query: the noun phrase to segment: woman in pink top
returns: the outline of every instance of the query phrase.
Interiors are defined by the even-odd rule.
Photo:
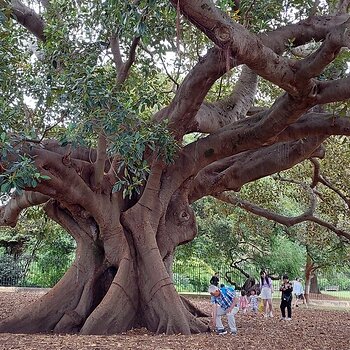
[[[261,291],[260,296],[263,301],[264,311],[264,317],[269,317],[267,316],[273,317],[273,315],[272,308],[273,310],[272,301],[272,297],[273,289],[272,282],[271,278],[267,275],[265,271],[261,271],[260,276],[260,289]]]

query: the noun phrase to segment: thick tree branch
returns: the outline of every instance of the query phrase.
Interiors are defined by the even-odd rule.
[[[232,121],[227,110],[220,108],[216,105],[204,103],[199,107],[200,99],[204,100],[204,96],[198,96],[198,99],[192,99],[192,104],[187,104],[183,102],[186,101],[187,91],[190,91],[192,98],[198,81],[189,77],[183,83],[189,86],[185,89],[180,88],[172,104],[161,112],[158,117],[163,118],[166,116],[170,121],[174,119],[173,125],[176,126],[175,132],[178,134],[192,131],[211,132],[218,130],[222,126],[227,125]],[[260,38],[263,43],[277,52],[284,52],[289,39],[293,38],[296,45],[300,45],[312,40],[322,40],[327,36],[330,31],[337,30],[338,26],[343,26],[349,16],[344,17],[322,17],[312,18],[283,28],[260,36]],[[224,60],[223,53],[217,61],[222,65],[217,65],[217,71],[213,71],[213,81],[226,71],[225,58]],[[203,77],[203,87],[208,81],[207,76],[202,74],[199,68],[196,65],[193,70],[194,75]],[[178,130],[178,124],[185,125],[186,130]],[[312,81],[309,89],[315,89]],[[180,109],[177,101],[182,101]],[[205,94],[206,94],[209,87],[205,87]],[[301,82],[301,86],[308,85]],[[184,118],[188,120],[183,124]],[[206,61],[207,57],[202,60]],[[190,118],[194,118],[192,122]]]
[[[227,190],[231,190],[238,191],[244,184],[289,168],[310,157],[319,146],[323,142],[324,138],[311,137],[302,140],[276,144],[257,150],[247,151],[231,157],[217,161],[201,170],[194,179],[192,189],[189,200],[192,202],[206,195],[212,195]]]
[[[318,104],[324,104],[333,102],[342,101],[346,100],[350,98],[350,77],[347,78],[324,82],[318,82],[318,91],[317,100]]]
[[[256,73],[249,68],[245,65],[243,65],[242,71],[232,93],[226,98],[222,101],[219,102],[228,119],[232,122],[241,119],[245,118],[247,113],[253,104],[257,89],[257,85],[258,81]]]
[[[204,99],[212,85],[221,75],[225,73],[227,68],[225,59],[221,50],[217,48],[211,48],[208,52],[195,66],[188,74],[178,89],[175,97],[169,106],[165,108],[155,115],[155,119],[159,121],[165,119],[169,120],[169,126],[178,138],[180,138],[189,130],[197,129],[196,124],[193,120],[202,104]],[[237,63],[230,60],[230,67],[233,67]]]
[[[268,47],[264,45],[258,37],[252,34],[245,28],[239,24],[232,21],[230,17],[223,13],[215,6],[211,0],[202,0],[194,2],[189,0],[181,0],[179,3],[181,11],[193,24],[207,35],[213,42],[224,50],[229,50],[232,57],[245,64],[261,76],[279,86],[292,95],[296,95],[300,94],[300,89],[305,90],[305,84],[307,87],[310,83],[300,82],[295,79],[295,70],[294,62],[288,59],[278,55]],[[170,0],[174,5],[178,1]]]
[[[48,201],[50,197],[42,194],[30,191],[26,191],[21,194],[14,194],[6,204],[0,207],[0,226],[10,226],[14,227],[17,223],[20,214],[24,209],[44,203]]]
[[[315,159],[314,158],[310,158],[310,160],[314,167],[313,179],[311,184],[310,186],[311,188],[315,188],[317,185],[319,181],[320,171],[320,166],[319,162]]]
[[[44,31],[45,25],[43,19],[33,10],[28,7],[18,0],[12,0],[10,4],[11,10],[12,8],[13,13],[12,17],[32,33],[39,39],[42,41],[45,41],[45,36]],[[4,2],[0,1],[0,4]]]
[[[296,47],[303,45],[313,40],[318,42],[324,40],[328,34],[341,26],[349,19],[349,15],[344,15],[340,16],[318,16],[310,17],[297,23],[284,26],[273,31],[265,33],[259,35],[260,40],[267,46],[271,48],[275,53],[282,54],[286,49],[291,40],[293,40],[293,46]]]
[[[90,224],[89,226],[89,221],[85,218],[78,223],[67,210],[61,208],[57,202],[53,200],[46,202],[44,209],[47,215],[61,226],[78,242],[82,241],[82,240],[87,238],[89,242],[96,241],[98,235],[96,225]],[[78,219],[77,215],[75,218]]]
[[[277,139],[279,134],[289,125],[295,122],[313,103],[313,96],[306,96],[302,99],[296,99],[289,95],[285,94],[276,101],[269,111],[257,116],[253,119],[249,118],[241,123],[238,128],[236,123],[222,129],[218,132],[185,147],[183,151],[193,157],[190,167],[194,169],[197,165],[202,167],[224,157],[230,156],[247,150],[256,148],[274,143]]]
[[[117,70],[117,72],[121,71],[123,63],[122,57],[121,54],[119,42],[119,37],[115,34],[110,37],[110,44],[113,57],[113,60]]]
[[[295,123],[286,128],[283,132],[279,134],[278,139],[280,141],[284,141],[300,139],[309,136],[324,136],[339,135],[350,136],[350,117],[341,117],[333,114],[327,113],[311,113],[306,114],[302,117]]]
[[[305,81],[305,79],[310,79],[319,75],[329,63],[331,63],[339,52],[342,47],[349,47],[350,43],[349,28],[350,19],[338,28],[334,29],[331,33],[328,34],[325,40],[322,44],[319,49],[296,65],[301,67],[297,70],[296,79],[298,80]]]
[[[210,133],[216,131],[222,127],[245,117],[253,103],[257,87],[257,75],[244,65],[239,79],[230,95],[222,100],[213,104],[204,102],[201,106],[192,123],[188,127],[187,132],[199,131],[201,132]]]
[[[156,120],[168,119],[173,127],[174,133],[180,137],[185,133],[194,131],[207,132],[212,132],[217,130],[223,126],[227,125],[233,120],[226,116],[228,110],[223,110],[216,105],[205,103],[201,104],[213,82],[226,72],[227,68],[227,55],[223,52],[217,51],[216,53],[213,48],[193,69],[186,78],[178,90],[176,95],[170,106],[164,109],[156,115]],[[301,45],[313,40],[323,40],[331,30],[337,28],[345,23],[349,17],[347,16],[338,16],[329,17],[313,17],[295,24],[290,25],[274,31],[262,34],[259,37],[262,43],[278,53],[284,52],[287,46],[289,38],[293,40],[294,45]],[[240,63],[234,62],[230,60],[230,68]],[[197,88],[201,83],[202,89]],[[180,130],[179,125],[184,125]],[[188,102],[188,96],[192,97]],[[215,63],[211,63],[214,59]],[[311,85],[308,89],[312,89]],[[198,117],[195,117],[197,112]]]
[[[36,166],[41,174],[49,176],[50,180],[41,181],[35,188],[31,188],[32,191],[39,192],[68,205],[79,205],[85,209],[88,213],[94,213],[96,218],[103,216],[103,208],[100,208],[98,198],[94,198],[94,194],[86,180],[90,176],[90,172],[83,174],[84,170],[89,170],[91,164],[84,164],[89,167],[82,167],[83,163],[70,158],[70,154],[67,154],[63,157],[59,154],[51,152],[41,148],[33,147],[26,151],[34,160]],[[89,200],[85,200],[88,196]]]
[[[223,158],[240,153],[233,147],[231,154],[227,154],[225,150],[220,148],[221,156],[214,160],[216,152],[213,147],[215,143],[210,142],[210,137],[218,137],[218,142],[221,145],[233,146],[237,135],[241,136],[238,148],[247,142],[246,146],[252,150],[258,148],[255,144],[256,140],[252,138],[244,139],[245,134],[244,129],[256,124],[261,117],[258,115],[236,123],[232,131],[231,136],[226,139],[225,133],[218,133],[197,141],[197,145],[193,144],[188,146],[190,152],[183,153],[176,161],[177,165],[181,167],[181,173],[177,173],[173,178],[174,182],[168,186],[179,184],[185,179],[197,174],[201,169],[205,169],[208,165],[219,159],[224,159],[213,165],[213,175],[216,170],[219,174],[232,165],[229,158],[225,159]],[[333,114],[310,113],[302,117],[295,123],[286,128],[283,132],[278,135],[275,142],[280,142],[303,139],[312,140],[311,136],[320,136],[321,140],[331,135],[346,135],[350,136],[350,119],[348,118],[334,116]],[[215,181],[212,180],[205,170],[198,179],[202,179],[193,187],[197,189],[190,195],[191,201],[200,198],[205,191],[211,188],[211,184],[221,179],[214,176]],[[305,158],[317,155],[310,150],[310,153],[305,155]],[[260,166],[250,173],[255,174],[261,170]],[[267,158],[270,162],[276,155],[272,154]],[[237,183],[237,189],[246,182],[244,181]],[[205,144],[208,140],[210,143],[202,149],[201,143]],[[318,156],[322,157],[324,152],[321,149]],[[280,166],[276,163],[276,172]],[[299,160],[304,159],[301,153]],[[233,180],[231,188],[235,188]],[[283,154],[280,147],[279,155]],[[245,161],[249,163],[248,156]],[[242,165],[237,168],[244,169]],[[270,148],[265,148],[266,153]],[[168,171],[173,171],[171,166]],[[294,156],[298,157],[297,151]],[[213,161],[209,161],[212,156]],[[294,159],[291,155],[290,160]],[[262,168],[264,171],[268,168]],[[244,173],[249,175],[249,172]],[[249,140],[251,142],[249,147]]]
[[[62,146],[58,141],[49,139],[44,141],[40,143],[44,146],[42,147],[47,150],[61,155],[65,155],[70,152],[72,160],[73,159],[74,159],[86,162],[92,163],[96,161],[97,157],[97,152],[95,149],[91,149],[84,147],[79,146],[75,146],[74,148],[69,144],[65,146]]]

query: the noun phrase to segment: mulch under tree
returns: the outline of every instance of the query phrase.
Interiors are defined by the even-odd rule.
[[[264,319],[261,315],[257,316],[238,314],[236,318],[238,329],[238,336],[229,335],[219,336],[212,332],[204,334],[192,335],[154,335],[145,329],[136,329],[119,335],[107,336],[91,336],[72,334],[10,334],[6,333],[0,334],[0,350],[19,349],[56,349],[73,350],[92,349],[96,350],[109,349],[170,349],[177,350],[188,349],[192,350],[207,349],[283,349],[294,350],[322,349],[333,350],[350,349],[350,310],[325,310],[318,308],[306,308],[302,305],[294,310],[293,320],[289,322],[279,320],[279,314],[278,304],[275,304],[275,318]],[[14,293],[4,292],[0,294],[0,320],[36,300],[40,295],[39,293],[27,292]],[[210,312],[209,298],[192,298],[192,302],[206,312]]]

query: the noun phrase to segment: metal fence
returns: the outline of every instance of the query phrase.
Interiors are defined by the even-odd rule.
[[[212,276],[215,271],[209,268],[202,262],[192,262],[175,261],[173,268],[173,277],[176,288],[179,292],[183,292],[197,294],[206,293],[208,288],[209,282]],[[320,272],[318,275],[318,281],[319,293],[312,293],[312,299],[326,299],[330,300],[343,299],[350,299],[350,270],[346,271],[338,271],[330,273],[324,273]],[[228,274],[229,278],[239,287],[243,286],[244,282],[246,281],[246,277],[237,270],[228,270],[225,266],[218,269],[220,277],[220,283],[225,284],[229,284],[228,280],[224,277]],[[244,269],[250,276],[255,278],[258,282],[260,269],[252,267],[244,268]],[[272,280],[274,289],[278,291],[280,286],[280,280]],[[279,293],[274,294],[279,297]]]
[[[41,287],[51,287],[56,284],[68,268],[72,261],[73,257],[69,259],[62,259],[58,257],[56,262],[51,256],[49,265],[43,261],[39,261],[28,258],[15,259],[9,255],[0,255],[0,286]],[[175,261],[173,267],[173,278],[176,288],[179,292],[183,292],[196,294],[207,293],[209,282],[212,276],[215,271],[209,266],[199,260],[197,261]],[[313,298],[327,299],[350,299],[350,271],[340,271],[338,272],[318,275],[318,283],[321,293],[320,295],[313,295]],[[237,270],[228,270],[223,267],[219,269],[221,283],[226,285],[230,283],[225,278],[226,273],[237,286],[242,286],[247,278]],[[259,278],[259,269],[249,268],[251,269],[245,269],[252,277]],[[278,291],[280,281],[273,281],[274,287]]]
[[[63,259],[60,257],[55,258],[50,256],[50,262],[49,264],[44,260],[39,261],[26,256],[16,259],[13,258],[13,256],[5,254],[0,256],[0,286],[34,287],[51,287],[57,283],[64,274],[72,262],[72,259]]]

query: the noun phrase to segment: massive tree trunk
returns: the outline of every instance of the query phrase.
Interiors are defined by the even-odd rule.
[[[54,331],[67,333],[76,332],[83,334],[110,334],[119,333],[135,327],[143,326],[156,333],[179,334],[187,334],[208,331],[208,325],[195,317],[199,312],[194,306],[180,298],[175,289],[171,276],[171,258],[178,241],[170,239],[169,233],[183,231],[183,239],[191,239],[196,235],[196,229],[192,209],[178,197],[174,196],[169,207],[170,212],[164,214],[154,196],[148,194],[142,204],[135,205],[116,220],[117,207],[104,212],[103,219],[90,217],[87,219],[73,214],[54,201],[46,203],[46,213],[65,228],[76,240],[77,248],[75,261],[60,282],[39,300],[15,315],[0,322],[0,332],[13,332],[30,333]]]

